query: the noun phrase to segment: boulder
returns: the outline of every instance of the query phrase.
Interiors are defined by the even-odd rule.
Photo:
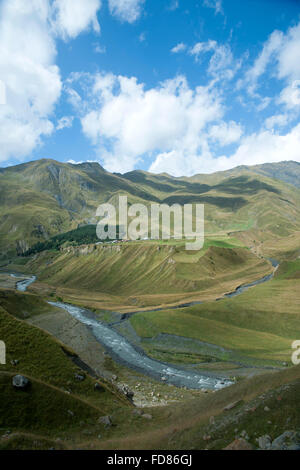
[[[99,418],[98,421],[99,424],[103,424],[106,428],[113,426],[112,425],[111,417],[109,416],[103,416]]]
[[[282,435],[278,436],[272,443],[271,449],[274,450],[292,450],[299,449],[300,447],[300,434],[299,432],[291,431],[285,431]]]
[[[95,382],[94,389],[94,390],[100,392],[104,392],[105,390],[105,389],[102,385],[97,382],[96,384]]]
[[[17,375],[13,377],[12,382],[13,387],[19,389],[23,390],[27,388],[30,384],[30,381],[25,377],[21,375]]]
[[[271,437],[269,435],[266,435],[259,437],[257,440],[259,448],[263,450],[266,450],[271,448],[271,442],[272,444]]]
[[[77,381],[83,381],[85,380],[85,376],[80,374],[75,374],[74,376]]]

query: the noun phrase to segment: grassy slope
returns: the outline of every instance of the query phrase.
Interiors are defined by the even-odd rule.
[[[269,178],[263,175],[258,175],[247,169],[241,170],[231,178],[229,173],[203,176],[201,180],[172,178],[140,172],[134,172],[124,176],[107,173],[97,164],[72,165],[60,163],[53,160],[42,160],[0,170],[0,252],[5,256],[8,247],[12,256],[17,247],[20,252],[29,246],[54,234],[76,228],[78,223],[89,222],[94,218],[96,209],[101,202],[116,202],[118,193],[127,194],[130,203],[139,202],[149,203],[162,201],[171,204],[176,202],[180,204],[194,202],[205,204],[206,232],[211,232],[257,229],[263,229],[273,234],[284,236],[299,228],[300,190],[283,182]]]
[[[283,263],[275,277],[272,281],[255,287],[237,297],[216,302],[207,303],[185,309],[178,310],[137,314],[131,318],[131,323],[141,337],[153,337],[160,333],[165,333],[188,337],[214,344],[233,350],[241,354],[268,362],[279,361],[285,361],[289,362],[291,354],[291,343],[300,336],[299,316],[300,298],[298,286],[298,280],[300,265],[298,260]]]
[[[290,383],[300,378],[299,367],[269,375],[256,377],[219,392],[202,396],[184,404],[150,410],[154,418],[150,421],[132,414],[131,409],[108,390],[98,395],[93,391],[93,379],[87,376],[84,382],[75,382],[72,375],[78,370],[61,349],[61,345],[47,334],[13,317],[1,308],[0,337],[6,339],[9,353],[8,359],[19,357],[21,363],[16,367],[9,365],[0,367],[0,427],[4,432],[9,429],[12,433],[9,438],[0,438],[0,449],[35,448],[55,448],[120,449],[124,448],[141,449],[204,448],[208,443],[202,439],[207,432],[207,424],[210,416],[214,416],[225,428],[222,433],[215,429],[211,446],[219,448],[228,444],[234,438],[234,430],[228,419],[228,412],[225,417],[222,413],[224,406],[238,399],[243,399],[246,404],[263,393],[268,396],[268,390]],[[242,428],[250,432],[252,441],[255,437],[254,433],[258,428],[263,433],[266,429],[274,438],[286,429],[286,419],[289,414],[293,417],[289,427],[296,426],[299,420],[298,405],[299,389],[291,385],[289,395],[281,391],[280,409],[278,400],[259,402],[255,416],[245,412],[240,419]],[[13,390],[11,383],[12,375],[18,372],[25,374],[31,379],[31,387],[24,392]],[[108,429],[97,423],[98,416],[112,414],[115,426]],[[263,406],[271,403],[272,407],[268,418],[274,420],[274,424],[271,428],[266,422]],[[65,393],[64,387],[73,389],[71,394]]]
[[[79,247],[66,249],[59,254],[43,254],[29,263],[26,268],[38,274],[38,283],[30,288],[39,291],[46,286],[55,291],[58,296],[68,299],[82,296],[82,304],[89,297],[88,305],[93,306],[93,300],[106,303],[108,295],[111,299],[111,306],[106,305],[109,309],[117,306],[138,307],[150,305],[161,305],[174,303],[186,299],[186,301],[209,296],[215,298],[234,289],[242,283],[259,278],[271,271],[269,263],[253,255],[250,250],[238,246],[234,247],[234,240],[228,239],[208,240],[203,250],[199,252],[187,252],[182,245],[167,245],[148,243],[133,243],[114,246]],[[99,307],[95,302],[95,308]]]

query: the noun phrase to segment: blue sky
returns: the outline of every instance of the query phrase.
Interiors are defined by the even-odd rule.
[[[40,158],[53,158],[64,162],[99,161],[108,171],[123,172],[140,169],[156,172],[167,172],[176,176],[224,170],[243,164],[249,165],[284,160],[300,160],[300,1],[294,0],[95,0],[0,0],[0,165],[5,166]]]

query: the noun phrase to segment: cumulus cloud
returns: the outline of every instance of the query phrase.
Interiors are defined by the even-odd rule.
[[[135,77],[130,78],[109,74],[105,75],[97,75],[94,80],[93,93],[97,100],[97,106],[93,105],[91,110],[82,117],[82,126],[84,134],[93,142],[102,158],[105,166],[108,170],[124,172],[131,170],[146,155],[157,155],[163,152],[172,152],[188,154],[202,152],[207,146],[207,126],[221,118],[224,111],[221,99],[216,92],[207,87],[190,88],[185,77],[180,76],[162,83],[157,87],[146,90],[144,85],[138,82]],[[213,130],[217,137],[218,129]],[[217,138],[221,139],[221,130]]]
[[[219,124],[211,126],[210,130],[208,135],[211,140],[219,143],[223,147],[239,141],[243,133],[242,126],[237,123],[233,121],[228,122],[222,122]]]
[[[0,107],[0,143],[1,147],[0,160],[4,161],[10,158],[21,158],[29,154],[40,142],[41,137],[49,134],[55,129],[49,118],[61,93],[61,81],[59,69],[55,64],[56,50],[54,41],[49,32],[49,4],[47,0],[34,0],[27,2],[20,0],[9,0],[1,3],[0,12],[0,76],[5,85],[6,93],[6,104]]]
[[[54,20],[53,24],[57,34],[65,39],[74,38],[89,27],[92,26],[95,32],[100,33],[100,26],[97,17],[97,13],[101,7],[101,0],[54,0],[53,9]]]
[[[241,164],[248,165],[260,164],[268,162],[279,162],[283,160],[289,160],[300,161],[300,154],[299,150],[300,146],[300,124],[298,124],[286,134],[277,134],[272,131],[262,131],[251,135],[244,138],[241,143],[236,152],[228,158],[224,157],[219,159],[219,166],[221,166],[225,169],[234,167]]]
[[[276,115],[268,117],[265,122],[265,126],[267,129],[271,129],[271,130],[277,127],[282,127],[286,126],[289,122],[290,120],[290,116],[287,114],[278,114]]]
[[[285,135],[276,134],[272,131],[262,131],[243,138],[236,152],[229,157],[221,155],[217,157],[210,152],[208,148],[204,148],[201,154],[192,152],[188,153],[176,151],[161,153],[150,167],[150,171],[157,173],[166,172],[175,176],[188,175],[192,175],[198,173],[207,173],[227,170],[240,165],[253,165],[265,163],[279,162],[285,160],[292,160],[300,162],[300,155],[299,151],[300,145],[300,123]]]
[[[130,23],[134,23],[141,15],[143,9],[143,5],[146,0],[109,0],[109,6],[111,14],[115,16],[122,21]]]

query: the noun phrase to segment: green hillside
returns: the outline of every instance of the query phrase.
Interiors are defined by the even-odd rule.
[[[284,182],[295,182],[280,176],[285,170],[259,171],[254,167],[241,167],[232,171],[208,175],[199,175],[192,178],[173,178],[167,175],[153,175],[146,172],[136,171],[122,175],[109,173],[96,163],[85,163],[77,165],[62,163],[51,160],[38,160],[0,170],[0,253],[2,258],[22,254],[38,242],[43,242],[56,235],[75,229],[80,225],[97,223],[95,216],[97,206],[104,202],[116,202],[119,194],[127,195],[129,204],[136,202],[163,202],[168,204],[205,203],[206,233],[213,233],[256,229],[265,230],[273,235],[286,236],[299,229],[300,190]],[[290,176],[291,169],[286,170]]]

